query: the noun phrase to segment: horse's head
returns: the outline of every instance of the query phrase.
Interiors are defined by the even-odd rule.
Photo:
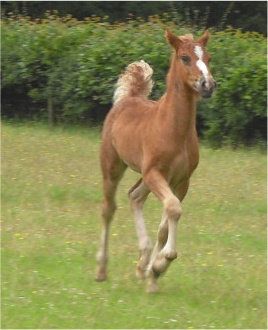
[[[198,39],[194,40],[192,35],[187,35],[178,37],[174,35],[168,30],[166,32],[166,37],[168,41],[175,51],[175,69],[180,77],[182,81],[199,94],[203,97],[207,98],[211,96],[216,87],[216,83],[211,74],[208,65],[210,60],[210,56],[205,49],[207,43],[210,35],[208,31],[205,31],[203,35]]]

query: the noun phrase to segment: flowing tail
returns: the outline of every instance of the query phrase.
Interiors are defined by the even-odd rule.
[[[141,96],[147,98],[151,92],[153,85],[153,80],[151,79],[153,72],[152,68],[145,61],[141,60],[141,61],[134,62],[128,65],[125,71],[119,78],[117,82],[116,87],[113,98],[114,104],[126,97]]]

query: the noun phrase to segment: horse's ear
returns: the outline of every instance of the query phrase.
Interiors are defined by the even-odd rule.
[[[206,46],[208,41],[210,37],[210,34],[208,30],[205,30],[205,32],[203,34],[197,41],[199,43],[203,46],[205,47]]]
[[[170,30],[167,29],[165,32],[165,36],[170,45],[175,49],[178,49],[181,42],[179,38],[173,34]]]

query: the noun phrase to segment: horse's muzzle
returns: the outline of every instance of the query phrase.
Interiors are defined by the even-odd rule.
[[[210,98],[215,90],[217,85],[215,80],[212,78],[207,79],[207,80],[202,77],[200,82],[199,85],[199,91],[200,95],[204,98]]]

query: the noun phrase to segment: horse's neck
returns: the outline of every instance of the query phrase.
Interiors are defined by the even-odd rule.
[[[196,121],[196,97],[193,92],[189,90],[176,74],[174,68],[176,58],[173,56],[171,63],[170,69],[167,78],[167,90],[165,95],[162,100],[160,107],[160,111],[163,119],[166,123],[166,125],[172,128],[176,131],[178,135],[182,136],[186,135],[190,132],[195,131]]]

